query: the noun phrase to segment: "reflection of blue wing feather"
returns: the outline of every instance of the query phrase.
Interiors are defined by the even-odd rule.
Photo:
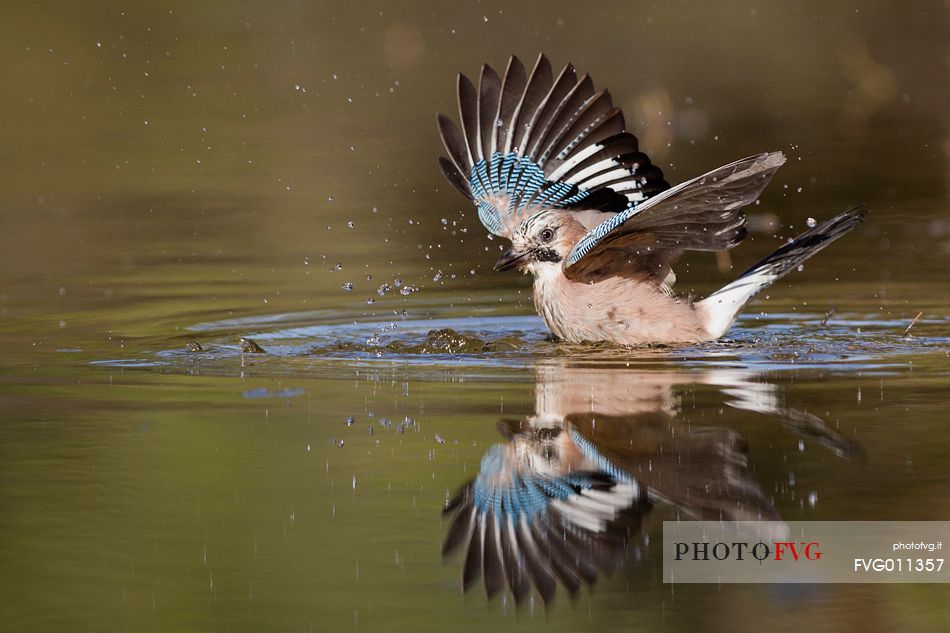
[[[464,545],[463,588],[468,589],[481,573],[488,597],[493,597],[506,583],[518,603],[534,585],[545,603],[552,598],[558,581],[572,596],[579,588],[582,580],[592,583],[599,574],[610,570],[616,555],[600,551],[618,542],[611,529],[622,513],[646,503],[636,482],[599,453],[593,445],[578,434],[570,433],[564,440],[572,442],[581,456],[585,469],[547,472],[514,448],[514,444],[495,445],[483,456],[478,476],[466,485],[448,505],[446,513],[455,513],[444,542],[443,553],[447,554]],[[534,448],[538,442],[532,436],[523,436],[519,441]]]
[[[596,494],[623,484],[624,496],[637,493],[636,483],[627,475],[604,459],[590,443],[578,434],[572,432],[571,437],[585,453],[589,453],[600,470],[570,472],[558,477],[551,477],[533,473],[530,469],[512,470],[505,445],[494,445],[484,456],[472,490],[474,508],[481,514],[492,513],[505,516],[524,516],[530,523],[540,514],[549,511],[552,502],[567,501],[580,494],[598,498]]]
[[[519,59],[512,57],[502,80],[489,66],[483,66],[478,87],[461,74],[458,83],[460,128],[440,114],[439,127],[449,158],[439,161],[450,182],[476,203],[481,221],[491,233],[508,237],[513,224],[544,208],[578,209],[596,192],[596,204],[584,207],[618,212],[668,188],[662,174],[638,149],[637,137],[624,130],[623,116],[606,90],[595,91],[591,79],[586,75],[579,80],[570,64],[554,79],[548,60],[542,54],[528,79]]]

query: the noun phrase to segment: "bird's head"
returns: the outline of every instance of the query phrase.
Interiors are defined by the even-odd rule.
[[[583,228],[568,212],[551,210],[532,215],[519,224],[511,236],[512,246],[495,262],[494,269],[498,272],[515,268],[520,270],[535,273],[543,266],[560,266],[562,261],[567,257],[576,242],[583,233]]]

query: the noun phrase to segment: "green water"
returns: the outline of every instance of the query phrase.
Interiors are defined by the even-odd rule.
[[[682,433],[699,427],[739,438],[748,448],[747,476],[786,520],[946,520],[950,514],[950,338],[950,217],[947,10],[941,3],[772,5],[665,3],[433,5],[253,3],[106,3],[83,7],[49,3],[0,8],[0,262],[0,630],[325,631],[565,630],[574,631],[948,630],[948,591],[942,586],[664,586],[658,547],[662,522],[690,503],[656,505],[612,572],[571,600],[561,590],[548,608],[536,597],[516,609],[509,595],[487,601],[480,586],[462,595],[460,558],[441,556],[445,502],[474,476],[506,426],[543,414],[579,425],[596,413],[628,432]],[[674,183],[758,150],[783,149],[790,158],[752,212],[760,228],[723,263],[706,253],[688,257],[677,271],[679,291],[707,294],[806,225],[857,203],[870,207],[869,221],[758,298],[724,341],[689,348],[628,350],[552,343],[533,312],[527,278],[490,272],[501,241],[490,241],[465,201],[440,179],[435,111],[454,112],[453,74],[543,51],[558,65],[571,60],[612,92],[644,147]],[[266,353],[241,354],[238,337],[251,337]]]

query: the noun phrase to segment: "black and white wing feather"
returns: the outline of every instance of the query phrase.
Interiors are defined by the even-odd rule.
[[[579,77],[570,63],[555,76],[548,58],[541,54],[529,74],[517,56],[511,58],[502,78],[487,64],[482,69],[477,86],[462,74],[458,78],[459,126],[446,116],[438,115],[439,128],[448,156],[438,161],[446,177],[459,191],[475,202],[481,221],[490,232],[507,238],[524,218],[546,208],[596,210],[618,213],[668,188],[661,171],[639,149],[637,138],[625,129],[623,115],[606,90],[596,90],[589,76]]]
[[[715,251],[729,249],[745,237],[745,216],[741,209],[754,202],[786,159],[781,152],[770,152],[742,159],[666,190],[640,204],[628,207],[592,229],[576,244],[564,262],[565,274],[580,275],[586,268],[596,265],[598,253],[611,249],[621,249],[644,256],[663,251],[698,250]]]
[[[443,545],[443,556],[459,549],[463,550],[462,590],[471,589],[481,575],[488,599],[507,588],[519,605],[534,587],[545,604],[552,599],[559,584],[573,597],[584,584],[593,584],[601,574],[611,572],[624,547],[626,530],[648,512],[649,504],[636,481],[602,457],[591,443],[578,434],[569,431],[571,438],[585,458],[587,468],[553,473],[536,468],[538,460],[525,459],[526,446],[534,441],[523,435],[510,443],[493,445],[483,457],[478,475],[461,489],[447,505],[445,513],[452,516]]]

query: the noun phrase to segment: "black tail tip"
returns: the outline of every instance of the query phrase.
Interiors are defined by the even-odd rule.
[[[852,225],[856,225],[863,221],[869,213],[868,208],[863,204],[861,204],[846,210],[835,216],[829,221],[836,224],[841,223],[847,223]]]
[[[843,212],[841,215],[850,215],[859,218],[859,221],[864,219],[869,213],[869,209],[863,203],[854,207]]]
[[[844,211],[829,219],[822,222],[795,238],[794,242],[801,242],[806,241],[810,238],[819,238],[823,240],[833,239],[846,233],[853,229],[865,219],[869,212],[865,205],[859,205]]]
[[[818,252],[834,241],[848,233],[864,220],[869,210],[863,205],[859,205],[845,211],[808,229],[744,272],[738,279],[741,279],[755,273],[768,269],[773,277],[773,281]]]

